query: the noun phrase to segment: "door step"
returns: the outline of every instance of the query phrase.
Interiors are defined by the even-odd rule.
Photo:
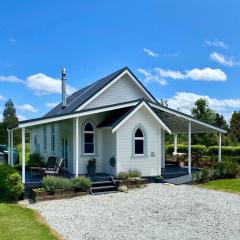
[[[106,178],[102,181],[98,179],[98,181],[92,182],[92,186],[90,188],[90,193],[93,195],[98,195],[102,194],[111,193],[117,192],[117,184],[115,180],[111,177],[107,178],[106,180]]]

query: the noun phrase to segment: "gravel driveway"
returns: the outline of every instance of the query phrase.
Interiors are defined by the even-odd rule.
[[[240,196],[232,194],[202,189],[195,187],[184,185],[179,186],[160,184],[150,184],[143,189],[133,190],[128,193],[120,193],[92,196],[87,196],[65,200],[58,200],[31,204],[30,207],[37,210],[45,217],[49,224],[67,239],[77,240],[96,239],[132,240],[133,239],[143,240],[156,239],[172,240],[187,239],[212,239],[231,239],[235,240],[240,239]]]

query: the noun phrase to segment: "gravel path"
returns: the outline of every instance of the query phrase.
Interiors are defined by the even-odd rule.
[[[121,193],[93,196],[87,196],[65,200],[58,200],[28,205],[32,208],[37,210],[45,217],[49,224],[67,239],[76,240],[110,239],[119,240],[129,240],[136,239],[140,240],[159,239],[169,240],[190,239],[198,239],[205,240],[222,239],[235,240],[240,239],[240,196],[233,194],[201,189],[195,187],[184,185],[179,186],[160,184],[150,184],[142,189],[134,190],[127,193]]]

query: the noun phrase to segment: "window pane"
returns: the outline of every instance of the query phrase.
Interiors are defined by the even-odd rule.
[[[135,137],[143,137],[143,133],[142,133],[141,129],[138,128],[135,134]]]
[[[94,139],[94,134],[90,133],[85,133],[84,136],[84,142],[87,143],[93,143]]]
[[[87,153],[94,153],[94,144],[90,143],[85,143],[84,148],[84,152]]]
[[[143,144],[143,140],[135,140],[135,154],[143,154],[144,153]]]
[[[87,123],[84,130],[87,131],[93,131],[93,127],[91,123]]]

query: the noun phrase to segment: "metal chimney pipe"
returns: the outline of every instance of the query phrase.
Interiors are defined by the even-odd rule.
[[[62,108],[65,108],[67,104],[66,103],[66,70],[63,66],[62,71],[62,79],[61,77],[62,83]]]

